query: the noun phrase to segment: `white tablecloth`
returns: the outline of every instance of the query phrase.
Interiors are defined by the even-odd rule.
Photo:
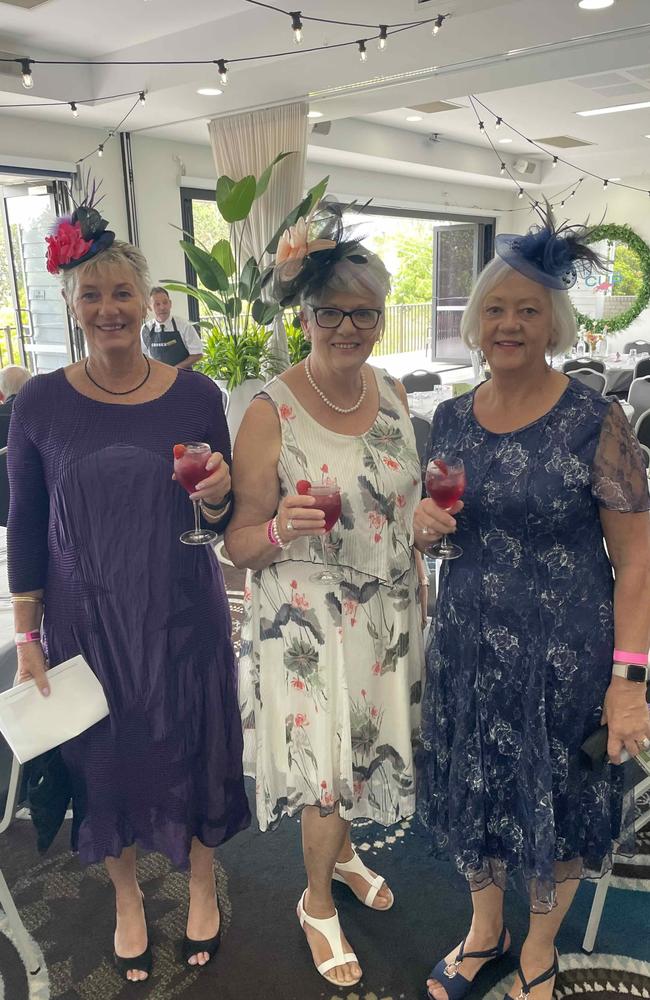
[[[618,361],[614,357],[594,355],[594,359],[604,364],[606,381],[605,394],[624,392],[628,390],[633,378],[634,369],[639,359],[647,355],[641,355],[631,359],[629,355],[621,355]],[[553,367],[561,370],[564,363],[572,358],[562,357],[553,360]]]

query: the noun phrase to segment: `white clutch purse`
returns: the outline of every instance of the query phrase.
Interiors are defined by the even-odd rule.
[[[48,670],[47,675],[50,691],[49,697],[43,697],[32,679],[0,693],[0,731],[18,760],[22,764],[80,734],[110,713],[102,686],[82,656],[78,655]]]

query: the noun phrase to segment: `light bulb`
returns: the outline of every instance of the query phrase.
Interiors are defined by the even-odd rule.
[[[481,132],[485,131],[485,125],[483,121],[479,121],[478,126],[480,132],[481,130]]]
[[[554,156],[553,159],[552,168],[554,169],[557,167],[559,160],[558,156]]]
[[[495,124],[495,129],[499,129],[502,123],[502,118],[497,116]]]
[[[223,86],[228,85],[228,71],[226,61],[225,59],[217,59],[216,62],[218,71],[220,76],[220,80]]]
[[[97,152],[99,158],[103,157],[103,148],[104,150],[103,144],[99,144]]]
[[[22,80],[23,88],[32,90],[34,83],[31,71],[31,60],[27,59],[20,60],[21,66]]]
[[[294,35],[294,40],[297,45],[301,44],[303,37],[303,23],[301,19],[301,11],[289,12],[292,20],[292,25],[291,25]]]
[[[524,195],[524,189],[520,187],[517,198],[522,199]]]
[[[76,103],[74,102],[70,102],[70,108],[72,112],[73,117],[77,118],[79,114]]]
[[[378,48],[381,52],[386,48],[388,40],[388,25],[379,25],[380,31],[378,44]]]
[[[444,21],[444,15],[438,15],[433,24],[432,33],[434,36],[438,34],[442,25]]]
[[[139,94],[139,103],[143,106],[146,102],[146,96],[145,91],[140,91]]]
[[[603,182],[603,188],[604,190],[608,188],[608,183],[609,183],[607,179],[606,178]]]
[[[367,62],[367,55],[366,40],[359,40],[357,43],[360,56],[360,60],[363,62]]]
[[[503,162],[502,161],[500,168],[500,174],[503,175],[506,173],[506,164]]]

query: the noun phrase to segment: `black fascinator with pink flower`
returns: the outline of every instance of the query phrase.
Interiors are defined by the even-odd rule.
[[[586,275],[593,270],[603,270],[603,262],[599,256],[588,244],[593,228],[567,223],[556,225],[551,206],[547,203],[544,211],[538,210],[542,223],[532,227],[526,235],[501,234],[496,237],[495,248],[497,255],[509,265],[532,280],[552,289],[567,290],[575,284],[579,274]]]
[[[114,241],[116,235],[107,228],[108,222],[102,218],[96,207],[103,198],[97,197],[100,186],[93,181],[91,187],[89,175],[84,186],[83,198],[77,205],[76,201],[73,214],[57,218],[50,235],[45,237],[47,245],[47,270],[52,274],[58,274],[62,271],[67,271],[91,259],[98,253],[110,247]]]

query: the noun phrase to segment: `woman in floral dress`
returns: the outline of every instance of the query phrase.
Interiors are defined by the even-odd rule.
[[[420,504],[415,520],[418,545],[453,530],[463,553],[443,566],[435,632],[428,648],[423,730],[426,759],[418,811],[433,835],[434,848],[451,857],[472,891],[473,919],[466,939],[433,968],[426,986],[433,1000],[461,1000],[482,966],[505,953],[511,940],[503,922],[503,891],[510,880],[523,886],[532,912],[512,995],[550,1000],[558,967],[553,943],[583,874],[610,866],[612,841],[621,834],[622,773],[610,763],[593,772],[582,764],[580,746],[606,718],[609,728],[609,757],[616,762],[624,745],[631,755],[650,742],[643,667],[629,669],[626,663],[647,662],[650,548],[648,487],[641,453],[619,404],[551,369],[545,352],[564,352],[575,339],[575,321],[566,289],[576,278],[576,266],[594,258],[573,232],[555,232],[551,219],[526,237],[497,237],[497,258],[484,269],[462,320],[465,343],[485,353],[493,376],[469,394],[439,406],[433,422],[428,456],[457,455],[464,459],[468,483],[464,498],[447,514],[428,499]]]
[[[306,230],[291,233],[277,255],[292,254],[275,279],[282,301],[300,301],[304,333],[311,343],[310,357],[272,381],[251,405],[239,433],[233,468],[236,511],[225,541],[234,564],[253,570],[246,589],[240,679],[248,769],[256,772],[258,820],[263,831],[302,810],[301,824],[308,885],[297,908],[319,972],[335,985],[352,985],[362,977],[357,959],[341,931],[331,892],[332,877],[346,883],[361,902],[378,910],[388,910],[394,899],[383,879],[367,869],[351,847],[350,821],[365,816],[388,826],[415,812],[412,740],[418,733],[423,651],[416,565],[412,544],[412,517],[420,495],[420,468],[403,388],[385,373],[365,364],[381,331],[389,277],[380,260],[336,228],[333,239],[307,245]],[[342,513],[328,538],[324,539],[324,516],[314,499],[301,493],[308,485],[337,481],[342,493]],[[326,540],[328,557],[344,579],[339,583],[314,582]]]

